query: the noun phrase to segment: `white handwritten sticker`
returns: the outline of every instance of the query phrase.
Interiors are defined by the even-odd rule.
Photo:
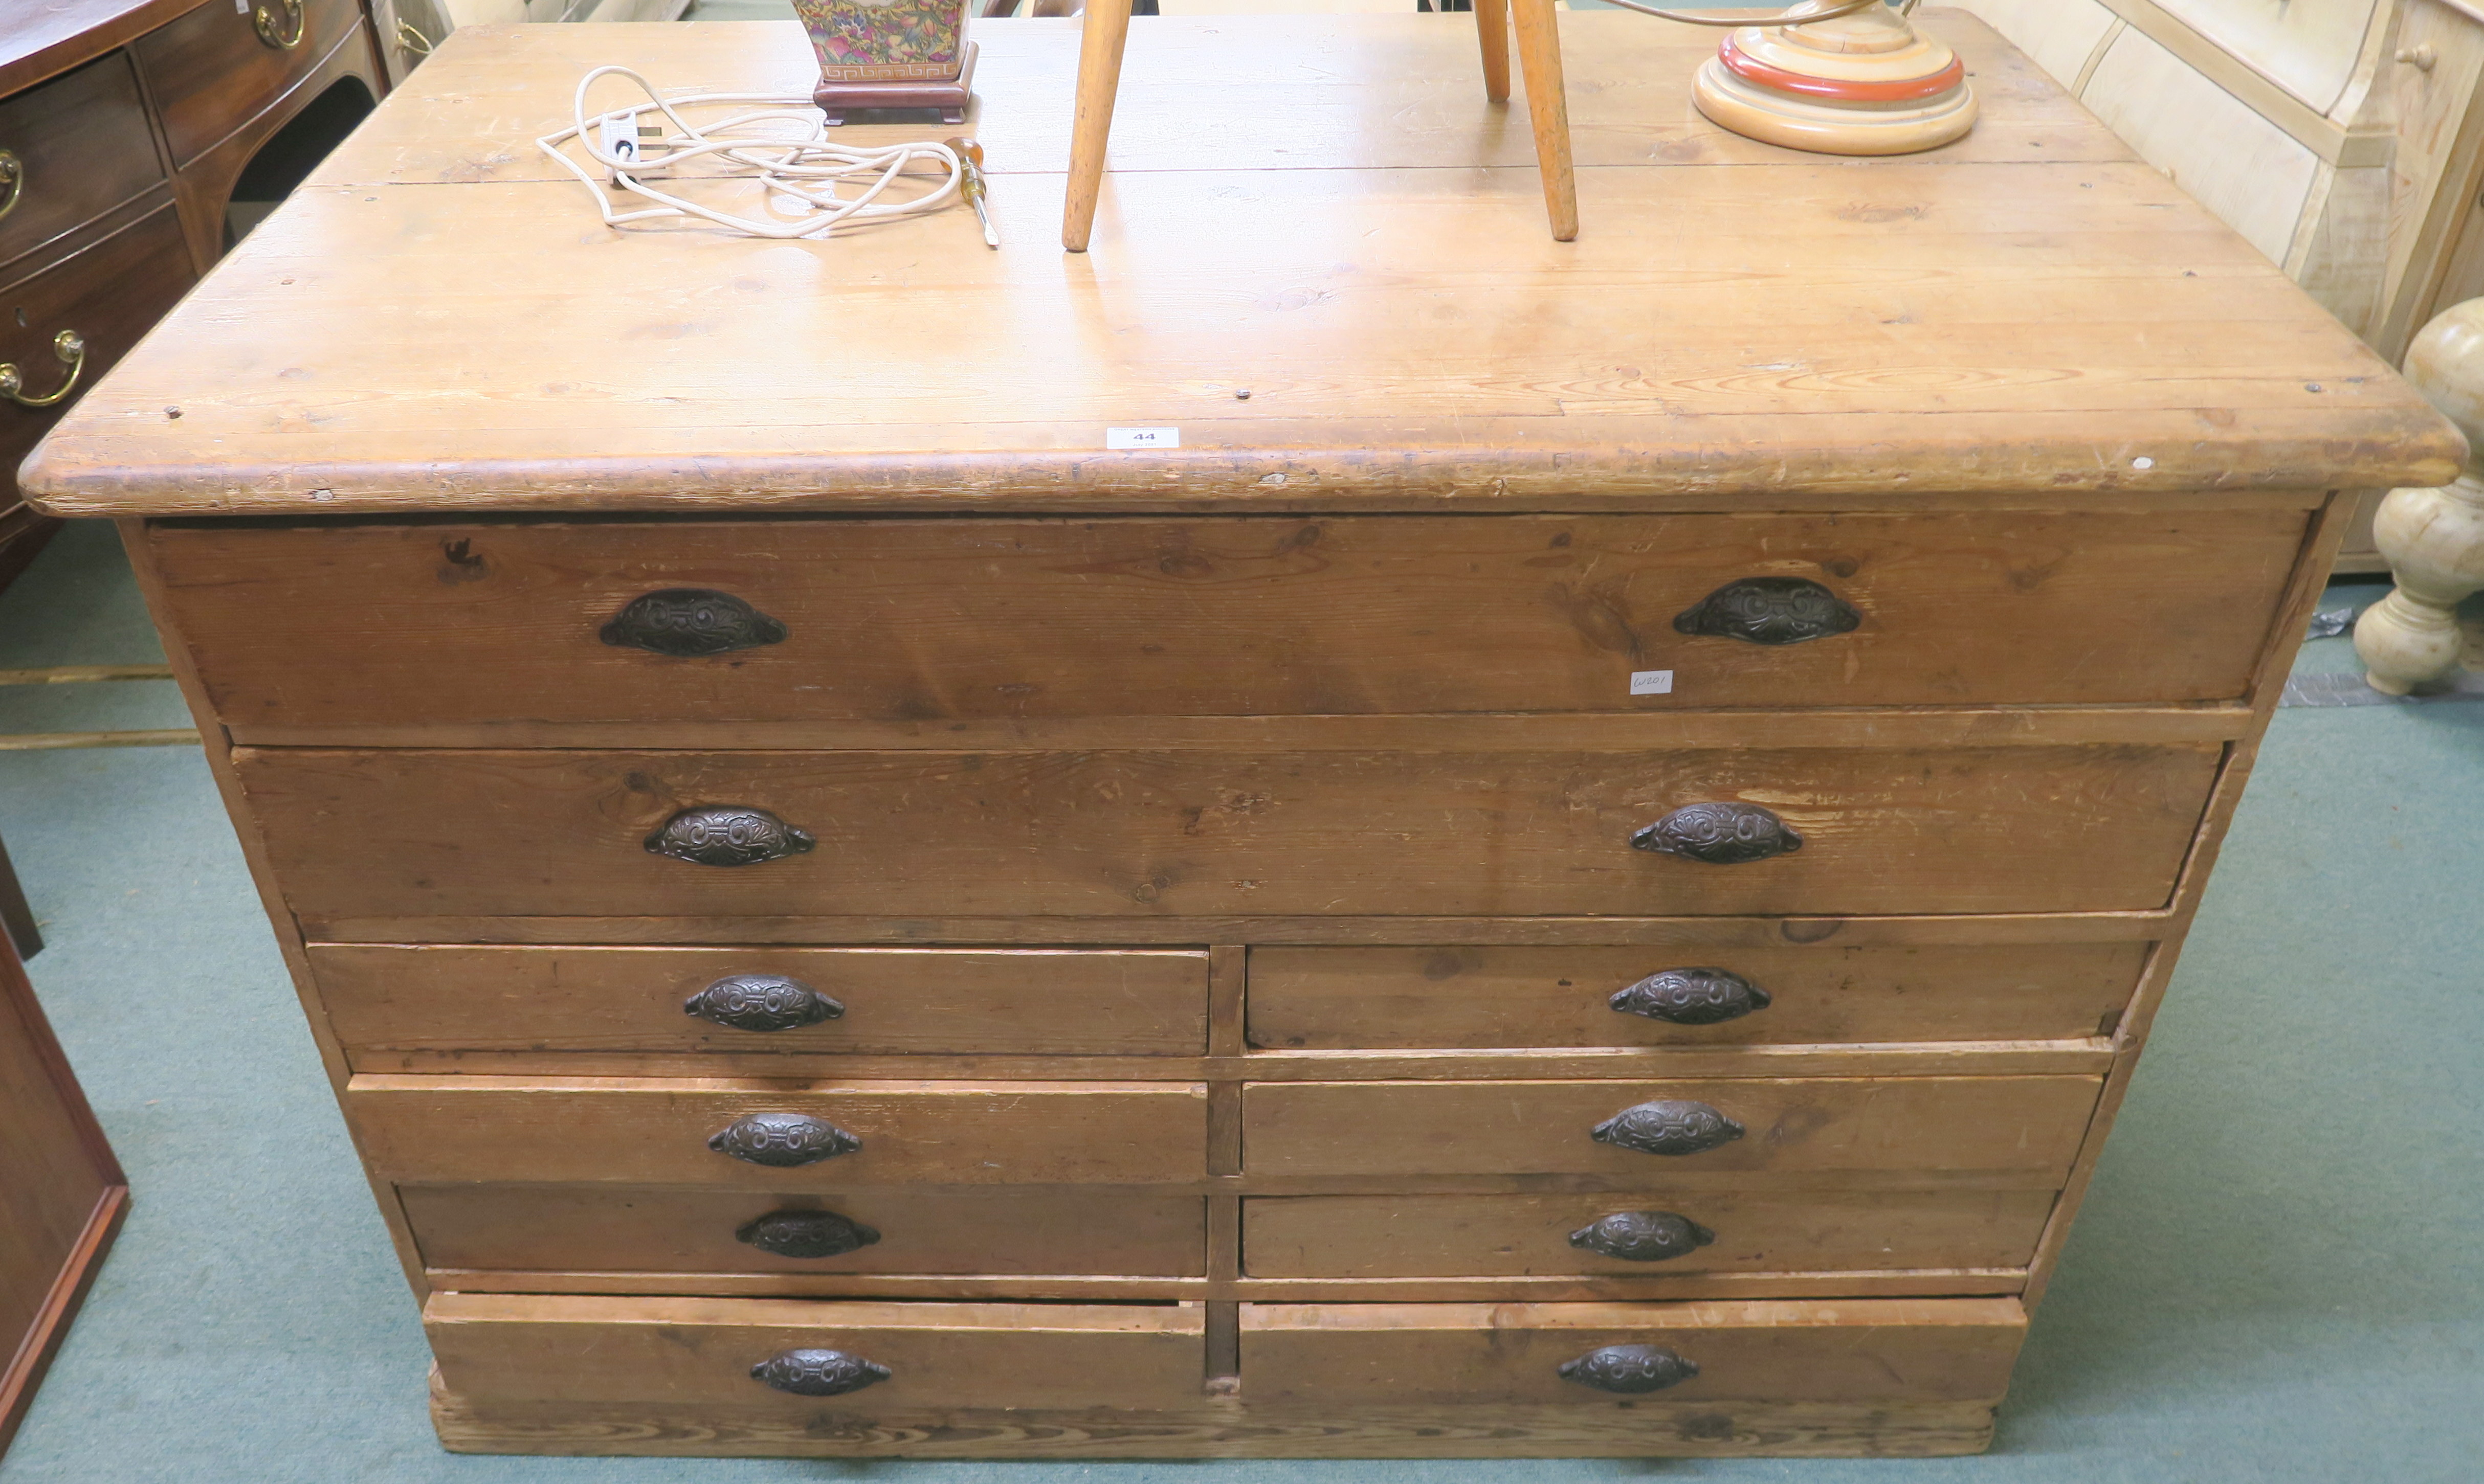
[[[1672,693],[1674,671],[1667,669],[1633,672],[1631,676],[1630,694],[1634,695],[1660,695]]]
[[[1112,450],[1176,448],[1180,446],[1178,427],[1113,427],[1106,430],[1106,448]]]

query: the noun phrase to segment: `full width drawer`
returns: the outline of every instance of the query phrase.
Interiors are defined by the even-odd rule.
[[[1117,1188],[936,1190],[898,1187],[847,1190],[826,1201],[812,1195],[589,1185],[401,1185],[397,1191],[426,1266],[435,1270],[711,1274],[907,1274],[1197,1276],[1204,1272],[1204,1204],[1201,1198]]]
[[[424,1306],[424,1326],[445,1387],[464,1396],[487,1400],[626,1401],[784,1407],[787,1411],[1130,1407],[1193,1405],[1199,1399],[1205,1364],[1203,1311],[1197,1306],[1146,1306],[815,1302],[800,1300],[573,1297],[440,1292]],[[861,1394],[822,1398],[784,1392],[752,1376],[753,1367],[799,1350],[834,1350],[884,1371]]]
[[[0,264],[5,264],[101,216],[165,179],[148,124],[145,105],[126,53],[116,50],[83,67],[0,100]]]
[[[289,905],[312,919],[423,915],[1813,914],[2145,910],[2167,901],[2219,762],[2214,745],[1540,753],[1534,752],[627,753],[238,750],[236,764]],[[1729,865],[1633,848],[1634,831],[1716,802],[1769,810],[1801,843],[1789,853]],[[752,865],[701,864],[664,852],[679,850],[716,860],[774,855]]]
[[[1254,948],[1249,958],[1248,1034],[1254,1046],[1310,1049],[1771,1044],[2062,1039],[2100,1035],[2130,999],[2148,945],[2112,943],[1995,947],[1375,947]]]
[[[444,736],[522,716],[537,723],[894,721],[1126,715],[1283,715],[2208,700],[2240,696],[2305,529],[2305,511],[2222,511],[2150,515],[1982,512],[1828,516],[1402,517],[1231,520],[625,522],[153,530],[170,602],[223,718],[246,741],[269,729],[386,728]],[[1670,670],[1670,693],[1635,694],[1634,673]],[[1717,590],[1757,580],[1697,616]]]
[[[355,0],[252,0],[240,7],[223,0],[209,0],[137,40],[133,49],[156,103],[176,163],[184,166],[258,115],[317,66],[357,26],[363,13]]]
[[[2017,1269],[2027,1265],[2056,1199],[2052,1190],[1797,1191],[1764,1193],[1659,1189],[1641,1193],[1253,1198],[1244,1202],[1244,1271],[1256,1278],[1364,1279],[1496,1276],[1673,1277],[1703,1274],[1827,1273],[1913,1269]]]
[[[350,1080],[344,1101],[369,1167],[378,1175],[406,1183],[597,1181],[713,1186],[787,1193],[890,1184],[1158,1183],[1196,1180],[1204,1174],[1205,1091],[1193,1084],[891,1082],[802,1083],[712,1079],[358,1076]]]
[[[1256,1175],[1597,1174],[1683,1185],[1751,1187],[1825,1174],[1886,1176],[1890,1182],[2050,1186],[2064,1178],[2087,1126],[2101,1082],[2094,1076],[2045,1076],[1394,1083],[1256,1083],[1246,1086],[1243,1106],[1246,1170]],[[1633,1131],[1669,1135],[1671,1147],[1652,1149],[1627,1141]],[[1595,1131],[1636,1108],[1644,1111],[1600,1141]]]
[[[894,1054],[1202,1054],[1205,1046],[1206,958],[1196,952],[362,946],[318,944],[308,951],[331,1022],[349,1052],[406,1050],[752,1051]]]
[[[1608,1406],[1654,1389],[1669,1401],[1998,1401],[2024,1333],[2025,1315],[2017,1300],[1994,1299],[1505,1305],[1244,1305],[1241,1313],[1241,1363],[1246,1391],[1254,1401],[1349,1403],[1506,1401]],[[1696,1368],[1593,1361],[1607,1346],[1660,1348]],[[1681,1376],[1670,1385],[1615,1391],[1589,1383],[1627,1377],[1634,1370],[1642,1377]]]

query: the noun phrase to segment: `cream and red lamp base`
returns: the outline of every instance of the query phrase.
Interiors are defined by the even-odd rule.
[[[1932,148],[1964,135],[1976,121],[1977,105],[1961,62],[1949,47],[1915,31],[1903,14],[1877,5],[1849,15],[1800,25],[1745,27],[1730,32],[1696,78],[1695,102],[1704,115],[1726,129],[1768,143],[1811,151],[1859,155],[1900,154]]]

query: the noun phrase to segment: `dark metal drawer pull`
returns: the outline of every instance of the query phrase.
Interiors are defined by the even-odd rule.
[[[824,1397],[852,1392],[892,1378],[893,1370],[861,1357],[834,1349],[804,1349],[788,1350],[751,1367],[751,1377],[777,1390],[803,1396]]]
[[[815,1117],[789,1113],[748,1114],[710,1138],[708,1147],[748,1163],[776,1168],[797,1168],[852,1152],[863,1147],[859,1137]]]
[[[1590,1135],[1596,1142],[1650,1154],[1679,1156],[1704,1152],[1744,1137],[1744,1126],[1706,1103],[1684,1100],[1655,1100],[1633,1106],[1595,1126]]]
[[[1720,587],[1674,618],[1676,632],[1691,635],[1728,637],[1768,646],[1788,645],[1851,632],[1861,624],[1858,612],[1827,587],[1809,580],[1780,577],[1758,577],[1740,580]]]
[[[634,648],[676,658],[701,658],[782,642],[788,635],[787,626],[738,597],[715,590],[680,588],[652,591],[634,600],[599,631],[602,640],[609,646]]]
[[[1695,967],[1659,971],[1610,995],[1608,1006],[1616,1012],[1679,1025],[1709,1025],[1736,1019],[1770,1006],[1771,996],[1740,976],[1720,968]]]
[[[758,1218],[736,1229],[737,1240],[770,1254],[790,1258],[811,1259],[837,1256],[879,1242],[880,1232],[837,1213],[824,1210],[778,1210]]]
[[[1803,838],[1767,808],[1747,804],[1722,801],[1688,804],[1635,831],[1631,838],[1633,848],[1720,865],[1747,863],[1796,851],[1802,848]]]
[[[1558,1374],[1564,1379],[1604,1391],[1627,1394],[1640,1394],[1665,1390],[1700,1375],[1698,1364],[1664,1347],[1641,1344],[1605,1346],[1560,1364]]]
[[[1574,1247],[1624,1261],[1654,1262],[1675,1259],[1714,1242],[1716,1233],[1677,1213],[1658,1211],[1627,1211],[1605,1214],[1591,1224],[1569,1234],[1568,1241]]]
[[[702,866],[728,868],[762,864],[813,850],[817,840],[807,831],[790,824],[767,810],[743,806],[715,806],[683,809],[644,841],[646,850]]]
[[[0,218],[4,218],[19,203],[24,192],[26,180],[25,168],[22,159],[12,150],[0,148]]]
[[[842,1003],[793,978],[774,975],[737,975],[716,981],[685,1001],[684,1012],[720,1026],[754,1033],[770,1033],[797,1029],[842,1017],[846,1010]]]

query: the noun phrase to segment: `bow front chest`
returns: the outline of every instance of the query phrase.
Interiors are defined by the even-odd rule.
[[[1956,1453],[1979,1448],[2164,986],[2352,497],[2454,474],[2457,436],[2341,328],[1969,16],[1935,10],[1985,109],[1967,140],[1901,160],[1805,157],[1718,132],[1688,101],[1709,36],[1611,13],[1567,14],[1582,235],[1548,241],[1526,130],[1481,99],[1467,15],[1140,20],[1092,252],[1057,252],[1076,22],[990,25],[976,84],[999,253],[959,210],[805,243],[660,225],[618,232],[535,150],[589,65],[629,61],[664,86],[806,92],[814,64],[793,25],[463,30],[61,424],[24,473],[48,511],[121,520],[426,1323],[442,1437],[461,1450],[957,1456]]]

